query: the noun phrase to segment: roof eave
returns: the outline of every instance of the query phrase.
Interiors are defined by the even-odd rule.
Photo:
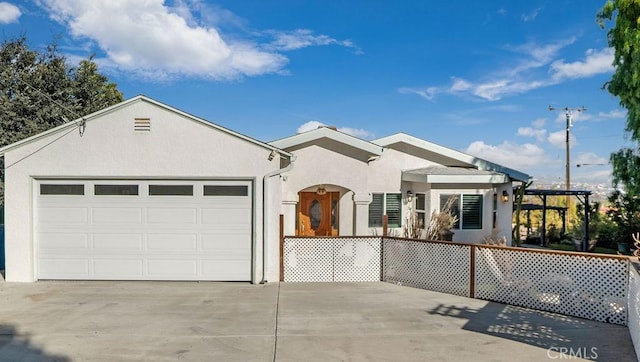
[[[436,184],[501,184],[508,183],[511,179],[506,175],[502,174],[480,175],[435,175],[411,173],[407,173],[403,172],[402,177],[402,181]]]
[[[15,149],[40,139],[60,132],[72,127],[76,126],[81,122],[86,122],[114,111],[135,102],[141,101],[145,101],[175,113],[236,137],[278,153],[282,158],[290,159],[292,154],[277,147],[231,130],[167,105],[158,101],[154,100],[143,95],[138,95],[129,99],[119,103],[74,120],[51,129],[27,138],[1,148],[0,149],[0,156]]]
[[[269,142],[270,145],[283,149],[294,147],[302,144],[311,142],[323,138],[328,138],[341,143],[345,144],[349,146],[366,152],[373,156],[381,156],[385,148],[372,143],[346,134],[341,132],[332,130],[328,128],[324,127],[318,129],[298,134],[285,138]]]
[[[527,182],[533,178],[529,175],[524,173],[468,154],[446,147],[420,139],[404,133],[399,133],[375,140],[371,142],[383,146],[387,146],[391,144],[401,142],[433,152],[437,153],[464,163],[478,167],[479,170],[490,171],[494,171],[506,174],[513,180]]]

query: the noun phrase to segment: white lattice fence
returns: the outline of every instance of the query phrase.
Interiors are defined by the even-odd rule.
[[[326,238],[318,237],[313,238],[305,237],[285,237],[284,244],[284,281],[309,282],[380,281],[381,237],[344,237],[336,238],[330,237]]]
[[[635,348],[636,354],[640,359],[640,274],[634,265],[631,265],[629,269],[629,282],[628,305],[628,328]]]
[[[597,321],[626,325],[627,321],[627,288],[628,260],[624,258],[606,257],[581,254],[552,253],[481,246],[475,246],[475,298],[489,300],[518,306],[570,315]]]
[[[470,273],[470,245],[454,244],[391,238],[383,238],[383,281],[418,288],[469,297]]]

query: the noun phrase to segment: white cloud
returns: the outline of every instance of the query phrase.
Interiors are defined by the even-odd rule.
[[[514,81],[507,79],[499,79],[499,80],[482,83],[476,85],[472,92],[474,95],[489,101],[496,101],[501,99],[506,96],[525,93],[527,91],[536,89],[547,85],[546,83],[539,81]]]
[[[168,9],[161,0],[135,1],[131,2],[109,1],[90,2],[82,0],[44,0],[52,18],[68,26],[75,37],[93,39],[107,54],[109,63],[117,67],[145,76],[155,77],[192,76],[216,79],[228,79],[277,72],[288,62],[287,58],[278,54],[263,51],[248,43],[225,41],[215,28],[203,26],[189,25],[185,13],[185,7]]]
[[[454,92],[466,91],[472,88],[472,84],[465,80],[460,78],[453,78],[453,83],[450,88],[451,91]]]
[[[597,114],[597,118],[604,119],[622,119],[626,118],[627,114],[627,112],[623,110],[612,110],[608,112],[600,112]]]
[[[296,133],[302,133],[317,129],[318,128],[322,126],[326,126],[324,123],[312,120],[305,123],[298,127]]]
[[[314,46],[318,46],[337,45],[355,49],[357,54],[361,54],[362,52],[351,40],[338,40],[323,34],[315,35],[310,29],[298,29],[296,30],[287,32],[277,31],[272,31],[266,32],[275,38],[275,40],[269,44],[266,45],[265,48],[279,51],[289,51]]]
[[[547,130],[543,129],[528,127],[521,127],[517,129],[517,134],[521,136],[529,137],[533,137],[537,139],[539,141],[544,141],[546,134]]]
[[[545,126],[547,118],[538,118],[532,122],[532,126],[536,128],[541,128]]]
[[[578,155],[573,160],[576,165],[580,164],[591,165],[608,165],[608,158],[601,157],[592,152],[586,152]]]
[[[374,134],[368,131],[363,129],[359,129],[348,127],[337,127],[337,131],[356,137],[364,139],[374,139]],[[327,125],[321,122],[312,120],[305,123],[299,126],[296,133],[302,133],[314,130],[320,127],[327,126]]]
[[[525,22],[530,22],[536,19],[536,18],[539,14],[543,8],[541,7],[534,9],[533,11],[527,14],[523,14],[521,15],[521,19]]]
[[[471,155],[516,169],[521,170],[546,163],[548,162],[548,158],[542,148],[534,144],[529,143],[521,144],[514,144],[506,141],[498,145],[491,145],[487,144],[482,141],[475,141],[468,146],[465,152]]]
[[[612,48],[603,48],[605,49],[597,50],[591,49],[587,50],[584,60],[569,63],[565,63],[564,60],[558,60],[553,62],[550,67],[550,71],[554,79],[569,79],[590,77],[597,74],[613,72],[614,68],[612,64],[614,56]]]
[[[226,80],[271,73],[287,73],[283,69],[289,59],[278,52],[312,46],[335,45],[349,47],[361,52],[355,44],[348,40],[339,40],[304,29],[287,32],[272,31],[252,33],[251,36],[276,38],[273,42],[262,45],[232,37],[226,37],[218,30],[221,26],[244,27],[243,21],[227,10],[195,0],[177,0],[169,7],[164,0],[124,1],[43,0],[39,3],[48,11],[51,18],[68,27],[73,36],[91,41],[106,53],[106,58],[96,58],[98,64],[130,72],[139,76],[158,80],[171,79],[177,77],[198,77],[219,80]]]
[[[559,148],[566,148],[566,130],[562,130],[555,132],[551,132],[547,138],[547,141],[553,146]],[[570,132],[569,142],[570,140],[570,148],[577,144],[577,140],[574,134]]]
[[[366,130],[362,129],[358,129],[347,127],[339,127],[337,130],[344,133],[360,138],[365,139],[372,139],[374,138],[374,134]]]
[[[22,13],[18,7],[10,3],[6,2],[0,2],[0,24],[7,24],[17,22]]]
[[[462,96],[471,96],[490,101],[496,101],[505,97],[524,93],[537,89],[554,85],[570,79],[583,78],[612,71],[613,51],[609,48],[598,50],[588,49],[583,60],[567,63],[563,60],[554,60],[562,49],[576,42],[576,37],[572,37],[547,44],[528,43],[516,46],[505,46],[506,50],[519,54],[522,58],[509,61],[515,65],[507,68],[486,72],[487,76],[474,80],[464,79],[460,77],[451,77],[451,84],[442,86],[406,87],[398,89],[402,93],[416,94],[431,101],[439,94],[448,94]]]
[[[433,100],[438,93],[441,93],[441,90],[436,87],[418,88],[403,87],[398,89],[398,92],[405,94],[415,94],[425,99],[429,100]]]

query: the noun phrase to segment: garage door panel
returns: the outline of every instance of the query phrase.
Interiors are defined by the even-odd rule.
[[[93,273],[95,277],[129,277],[144,276],[143,259],[131,259],[109,258],[93,259]]]
[[[60,278],[81,277],[89,278],[89,260],[73,258],[42,258],[39,260],[38,269],[40,275],[46,275],[52,278]]]
[[[89,246],[88,241],[88,234],[50,232],[48,233],[38,233],[37,237],[39,241],[39,246],[41,250],[47,250],[49,251],[62,250],[67,253],[66,249],[88,249]]]
[[[184,260],[162,259],[148,259],[148,267],[149,275],[154,276],[190,276],[194,277],[197,276],[197,268],[198,262],[195,260]]]
[[[39,279],[152,280],[198,280],[251,281],[251,270],[253,227],[252,181],[123,180],[104,180],[40,181],[51,185],[55,183],[84,185],[84,195],[57,195],[41,194],[36,186],[36,238]],[[170,192],[175,184],[191,191],[182,195],[147,195],[151,184],[162,186]],[[106,195],[105,192],[116,192],[108,188],[97,188],[94,185],[126,185],[135,191],[135,184],[138,191],[136,195]],[[222,185],[208,188],[207,195],[203,194],[205,185]]]
[[[42,225],[53,224],[51,225],[78,224],[86,224],[88,220],[88,208],[64,207],[52,207],[50,208],[42,209],[38,216],[37,222]]]
[[[230,227],[247,227],[247,220],[251,218],[251,211],[248,209],[225,209],[221,208],[217,209],[202,209],[202,224],[215,226],[216,225]]]
[[[227,233],[222,233],[218,234],[202,234],[202,248],[204,251],[221,250],[237,250],[235,249],[250,250],[247,247],[247,235],[244,233],[237,234]]]
[[[147,244],[149,251],[175,251],[179,250],[184,251],[197,251],[197,235],[193,234],[148,234]]]
[[[149,208],[147,211],[147,222],[151,224],[197,224],[197,210],[194,208]]]
[[[113,225],[132,224],[142,224],[142,212],[141,208],[105,207],[107,208],[94,207],[92,210],[92,223],[97,224],[109,224]]]
[[[120,234],[114,233],[112,234],[93,234],[93,247],[97,250],[103,252],[106,250],[113,250],[117,252],[133,250],[143,250],[143,238],[142,234]]]
[[[244,260],[204,260],[201,262],[202,266],[202,274],[205,276],[212,276],[223,275],[226,281],[239,281],[246,280],[246,274],[250,274],[250,269]],[[241,271],[239,272],[233,272],[235,271]]]

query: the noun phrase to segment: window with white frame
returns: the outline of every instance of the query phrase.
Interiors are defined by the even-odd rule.
[[[423,193],[417,193],[415,197],[415,210],[416,220],[420,228],[425,228],[427,220],[426,213],[426,195]]]
[[[382,227],[383,214],[388,216],[388,226],[391,228],[401,227],[402,213],[402,197],[401,193],[373,193],[372,201],[369,205],[369,227]]]
[[[454,226],[454,229],[482,229],[483,225],[483,195],[473,194],[440,194],[440,211],[444,210],[449,203],[451,215],[456,216],[458,220]]]

